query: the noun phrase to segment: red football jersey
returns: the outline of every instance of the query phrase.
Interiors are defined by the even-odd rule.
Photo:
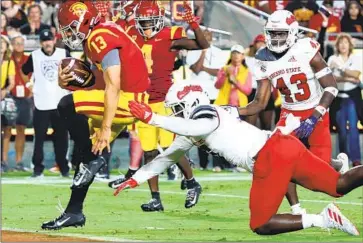
[[[172,73],[176,56],[178,52],[169,50],[173,40],[184,38],[187,36],[183,27],[176,26],[170,27],[165,27],[157,34],[152,38],[147,40],[139,34],[138,30],[134,26],[128,29],[129,36],[133,38],[139,46],[143,52],[145,61],[147,66],[151,84],[148,90],[149,95],[149,103],[161,102],[165,100],[165,97],[172,83]]]
[[[148,71],[141,51],[137,44],[126,33],[120,26],[112,22],[99,23],[94,29],[93,29],[84,46],[85,53],[90,60],[97,66],[99,70],[102,70],[101,65],[103,59],[106,54],[113,49],[117,49],[119,52],[121,67],[121,90],[127,92],[143,92],[147,90],[150,84],[150,81],[148,77]]]

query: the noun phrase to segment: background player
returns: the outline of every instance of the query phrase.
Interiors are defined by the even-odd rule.
[[[133,40],[119,26],[112,22],[101,23],[96,9],[90,1],[68,1],[60,5],[58,16],[61,31],[64,43],[73,49],[82,44],[86,55],[97,67],[103,74],[103,79],[105,83],[105,90],[78,90],[62,99],[58,105],[58,109],[66,124],[75,142],[82,152],[83,156],[83,163],[77,167],[73,181],[71,198],[64,213],[54,220],[42,224],[42,229],[58,229],[71,226],[81,226],[85,224],[85,217],[82,212],[83,203],[89,187],[98,171],[106,163],[102,157],[97,157],[105,147],[110,151],[109,144],[128,124],[135,122],[135,118],[129,113],[127,102],[133,99],[146,102],[148,97],[145,92],[150,84],[146,67],[141,50]],[[75,78],[72,73],[65,74],[70,70],[62,70],[60,84],[66,86],[70,80]],[[89,119],[91,128],[96,130],[91,143],[88,120],[78,114],[85,114]]]
[[[153,111],[158,114],[167,115],[168,111],[164,105],[165,97],[172,83],[172,73],[178,50],[183,49],[191,50],[208,48],[209,44],[198,24],[187,1],[184,1],[184,12],[183,19],[189,24],[195,35],[196,39],[194,40],[186,38],[184,27],[177,26],[169,27],[164,25],[164,10],[157,1],[142,1],[136,8],[134,17],[136,25],[128,28],[127,32],[139,45],[144,55],[145,61],[147,65],[151,84],[148,90],[149,96],[149,103]],[[143,123],[137,123],[137,132],[140,139],[142,148],[144,152],[144,160],[146,164],[151,161],[159,154],[158,145],[164,150],[173,142],[174,134],[159,128],[154,127]],[[200,185],[195,180],[188,160],[184,155],[178,165],[186,179],[186,183],[188,190],[185,205],[188,208],[193,206],[197,203],[201,189]],[[158,176],[149,180],[149,184],[152,198],[148,203],[141,205],[142,210],[147,211],[163,211],[163,206],[161,202],[158,184]],[[118,179],[110,183],[111,188],[115,188],[126,179],[128,179],[136,170],[129,169],[124,178]]]
[[[319,45],[315,40],[308,38],[298,39],[298,23],[292,13],[286,10],[278,10],[270,16],[265,26],[266,46],[256,54],[256,61],[255,74],[258,81],[258,87],[255,98],[251,103],[239,110],[240,114],[246,116],[257,114],[265,108],[268,102],[271,92],[271,84],[281,92],[283,101],[281,115],[277,126],[284,125],[286,117],[290,113],[303,119],[302,123],[296,131],[296,136],[308,145],[311,152],[323,160],[330,164],[331,160],[331,142],[329,126],[329,116],[327,110],[338,92],[336,82],[329,68],[319,52]],[[291,206],[294,213],[304,213],[305,210],[301,208],[297,197],[296,184],[291,183],[287,198]]]
[[[165,101],[166,105],[172,108],[175,117],[171,116],[167,117],[153,113],[148,105],[132,101],[129,105],[131,113],[146,123],[166,129],[179,135],[167,150],[155,158],[155,160],[139,169],[132,178],[125,182],[115,192],[115,196],[120,191],[128,187],[132,188],[159,174],[178,159],[194,145],[201,146],[223,157],[232,164],[240,166],[254,174],[250,194],[250,209],[251,213],[250,226],[253,231],[261,235],[270,235],[295,231],[312,227],[329,228],[335,228],[353,235],[360,235],[353,224],[346,218],[334,204],[329,204],[319,215],[311,214],[298,215],[286,214],[277,214],[278,209],[287,191],[288,185],[292,180],[310,190],[323,192],[334,197],[338,197],[348,193],[352,190],[363,185],[363,166],[356,167],[342,175],[337,172],[325,162],[307,150],[303,144],[293,136],[287,135],[300,125],[300,119],[289,114],[284,127],[278,127],[273,133],[261,130],[239,119],[238,111],[232,107],[224,108],[209,104],[209,98],[199,85],[184,82],[180,84],[174,84],[170,89]]]

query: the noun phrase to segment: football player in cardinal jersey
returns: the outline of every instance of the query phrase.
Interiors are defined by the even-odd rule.
[[[210,46],[197,22],[187,1],[184,1],[184,13],[183,18],[189,25],[194,32],[196,39],[187,39],[184,28],[179,26],[164,26],[164,8],[159,5],[158,1],[142,1],[135,9],[135,20],[136,24],[134,27],[128,28],[127,33],[137,42],[143,53],[145,61],[147,65],[151,84],[148,90],[149,95],[149,103],[153,111],[158,114],[167,115],[169,110],[164,107],[164,99],[172,83],[172,73],[175,60],[179,50],[184,49],[188,50],[205,49]],[[162,149],[166,149],[172,142],[174,138],[174,134],[159,128],[142,123],[137,123],[137,134],[140,139],[141,145],[144,152],[144,161],[147,163],[154,159],[159,153],[159,145]],[[200,185],[195,180],[188,159],[183,156],[178,164],[186,179],[187,195],[185,207],[189,208],[193,206],[197,203],[201,189]],[[163,206],[161,202],[158,184],[158,176],[149,180],[149,185],[151,192],[152,199],[147,203],[141,205],[142,210],[147,211],[163,211]],[[130,169],[124,178],[117,179],[110,183],[110,187],[114,188],[119,186],[124,180],[129,178],[136,171]]]
[[[240,114],[245,116],[257,114],[265,108],[270,96],[271,85],[282,93],[282,109],[278,126],[284,125],[286,118],[290,113],[303,119],[299,128],[295,131],[295,135],[303,141],[307,142],[311,152],[323,160],[330,164],[331,162],[331,140],[329,126],[329,115],[327,111],[334,98],[336,97],[338,92],[336,82],[331,71],[322,57],[319,52],[319,44],[315,40],[308,38],[298,39],[298,23],[292,13],[286,10],[277,10],[269,18],[265,26],[266,47],[260,50],[256,54],[256,59],[255,74],[258,84],[255,99],[245,107],[239,109]],[[296,188],[296,184],[291,183],[287,198],[291,206],[294,213],[303,213],[306,211],[301,208],[297,197]],[[346,154],[341,154],[339,157],[343,158],[339,162],[347,164]],[[347,166],[342,169],[347,171]]]
[[[105,85],[105,90],[77,90],[71,94],[61,99],[58,109],[73,139],[82,152],[83,158],[82,162],[77,168],[74,176],[70,201],[64,213],[53,221],[46,222],[42,225],[42,229],[58,229],[71,226],[81,226],[85,224],[85,218],[82,212],[83,203],[89,187],[98,171],[105,165],[105,161],[101,154],[105,147],[110,152],[110,144],[127,125],[136,122],[135,117],[129,112],[128,101],[133,100],[147,102],[148,96],[146,92],[150,82],[146,65],[141,51],[137,44],[127,35],[121,27],[112,22],[101,22],[99,14],[91,1],[67,1],[60,5],[58,12],[59,27],[64,43],[73,49],[82,44],[85,54],[96,67],[102,72]],[[74,79],[73,74],[63,69],[60,73],[60,86],[66,86],[70,80]],[[90,133],[96,131],[90,138]],[[83,116],[87,115],[88,119]]]
[[[163,153],[159,155],[150,163],[143,166],[128,180],[120,185],[113,195],[116,195],[125,188],[136,187],[150,178],[161,173],[182,156],[194,145],[201,147],[215,154],[222,156],[232,164],[240,166],[253,174],[252,186],[250,192],[250,226],[253,231],[262,235],[270,235],[295,231],[312,227],[331,228],[338,229],[352,235],[360,235],[355,227],[340,211],[333,203],[324,208],[321,214],[306,214],[302,215],[284,214],[276,214],[285,195],[290,181],[294,181],[308,189],[325,193],[333,197],[339,197],[363,185],[363,166],[356,167],[341,175],[325,162],[313,154],[296,138],[288,134],[300,125],[300,119],[291,114],[287,117],[285,126],[279,127],[273,132],[261,130],[239,119],[238,110],[234,107],[223,108],[215,105],[209,105],[209,98],[199,85],[187,82],[175,83],[170,89],[165,100],[165,104],[172,109],[175,116],[164,116],[154,113],[148,105],[133,101],[129,103],[131,113],[145,123],[171,131],[178,135],[171,146]]]

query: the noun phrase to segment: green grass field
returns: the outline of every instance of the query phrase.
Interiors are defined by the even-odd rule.
[[[336,230],[327,231],[315,228],[288,234],[268,237],[255,235],[249,228],[249,211],[248,200],[250,184],[249,176],[246,172],[241,174],[229,173],[214,174],[210,172],[201,172],[197,171],[196,176],[200,180],[204,191],[197,206],[190,209],[184,209],[185,191],[181,191],[179,181],[167,181],[163,180],[160,184],[163,203],[165,209],[164,213],[146,213],[141,211],[140,204],[147,202],[150,195],[146,184],[138,188],[122,192],[117,198],[112,195],[113,191],[104,183],[98,182],[93,184],[86,200],[84,211],[87,218],[86,226],[82,228],[68,228],[61,230],[56,234],[78,235],[86,238],[92,236],[120,239],[150,241],[265,241],[283,242],[288,241],[325,241],[332,241],[336,242],[349,241],[362,242],[362,237],[353,237]],[[69,186],[71,181],[65,181],[57,177],[46,177],[46,182],[40,183],[18,175],[25,174],[13,173],[2,178],[2,229],[18,229],[26,231],[40,231],[41,222],[55,218],[60,214],[55,208],[59,199],[65,208],[70,194]],[[360,189],[336,201],[346,216],[351,219],[362,233],[363,217],[362,190]],[[322,194],[300,189],[299,193],[302,200],[302,206],[307,208],[308,212],[319,213],[329,202],[335,200]],[[289,208],[285,199],[279,212],[289,212]]]

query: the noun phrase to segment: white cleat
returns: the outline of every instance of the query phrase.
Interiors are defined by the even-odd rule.
[[[337,229],[347,233],[351,235],[357,236],[360,234],[359,232],[352,222],[343,215],[340,210],[334,203],[330,203],[329,205],[324,208],[320,215],[324,216],[323,217],[324,223],[325,228],[332,229]]]
[[[341,154],[338,154],[337,159],[341,161],[342,165],[342,167],[339,172],[339,173],[343,174],[347,172],[349,169],[349,160],[347,154],[343,153],[339,153]]]

